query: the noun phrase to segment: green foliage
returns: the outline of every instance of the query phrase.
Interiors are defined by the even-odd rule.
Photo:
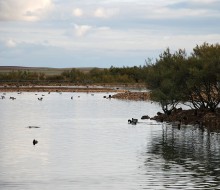
[[[200,46],[197,45],[193,50],[193,52],[188,58],[184,50],[178,50],[172,54],[168,48],[160,55],[155,64],[148,67],[148,74],[146,78],[146,81],[149,87],[152,91],[152,98],[160,103],[165,113],[170,113],[179,102],[184,102],[189,101],[197,109],[205,108],[214,111],[218,106],[220,102],[220,44],[210,45],[206,43]]]
[[[14,71],[6,73],[0,73],[0,80],[2,81],[15,82],[30,81],[35,81],[44,82],[48,84],[48,82],[53,82],[57,83],[64,82],[77,84],[106,83],[121,83],[125,84],[132,83],[143,83],[145,82],[145,78],[146,76],[143,71],[145,69],[146,72],[146,68],[138,67],[134,66],[136,67],[125,67],[121,68],[111,67],[110,69],[106,69],[94,68],[87,72],[84,72],[79,69],[75,69],[75,68],[68,70],[63,71],[60,75],[56,74],[52,75],[45,75],[44,73],[30,72],[28,70],[20,71],[22,70],[16,71]]]
[[[85,79],[85,74],[79,70],[77,69],[73,69],[69,71],[65,71],[60,75],[64,77],[62,78],[65,78],[66,81],[69,81],[75,83],[83,83]]]
[[[156,61],[155,65],[150,66],[147,78],[147,85],[148,83],[150,89],[152,89],[152,96],[153,100],[157,100],[160,104],[162,108],[165,113],[169,114],[182,99],[182,96],[180,92],[180,88],[184,85],[185,70],[183,66],[185,61],[186,55],[185,51],[183,50],[176,51],[176,52],[172,54],[169,49],[168,47],[159,57],[160,58]]]
[[[25,81],[31,81],[36,80],[36,81],[40,80],[44,80],[45,79],[45,75],[44,73],[30,72],[27,70],[23,70],[25,71],[17,70],[19,71],[14,71],[7,73],[1,74],[0,77],[1,80],[12,81],[20,82]]]
[[[212,111],[216,109],[220,102],[220,44],[210,45],[205,43],[199,47],[198,45],[194,48],[191,56],[188,60],[189,64],[189,75],[188,79],[187,86],[189,97],[195,108],[206,108]]]

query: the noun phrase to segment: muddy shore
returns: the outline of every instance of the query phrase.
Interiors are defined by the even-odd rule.
[[[87,86],[18,86],[11,86],[3,87],[4,86],[0,87],[0,92],[98,92],[113,92],[117,93],[121,92],[125,92],[125,90],[116,88],[105,87]]]
[[[134,92],[127,91],[119,93],[118,93],[112,96],[112,98],[114,98],[124,100],[142,101],[146,101],[150,100],[150,93],[148,92]]]
[[[158,112],[157,115],[150,119],[160,122],[167,122],[173,125],[179,126],[179,127],[187,125],[192,125],[197,126],[202,130],[207,129],[210,131],[220,132],[220,108],[217,108],[215,112],[211,112],[211,111],[206,109],[194,110],[196,109],[182,110],[181,108],[173,110],[170,115],[168,115]]]

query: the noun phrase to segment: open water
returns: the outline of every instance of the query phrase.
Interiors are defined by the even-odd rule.
[[[0,100],[0,190],[7,190],[70,190],[74,189],[81,190],[127,190],[158,189],[220,189],[220,135],[213,133],[203,132],[192,126],[178,128],[150,120],[140,120],[142,115],[154,116],[161,109],[158,105],[151,102],[136,102],[102,98],[110,94],[100,93],[50,93],[26,93],[6,93],[5,98]],[[140,121],[136,125],[130,125],[127,121],[133,117]],[[38,140],[38,144],[33,145],[33,139]],[[16,100],[9,99],[12,95]],[[37,99],[43,97],[42,101]]]

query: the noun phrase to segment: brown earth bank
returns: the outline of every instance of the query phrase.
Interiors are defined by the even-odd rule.
[[[58,83],[50,82],[48,83],[36,84],[28,82],[12,82],[8,83],[2,82],[0,80],[0,92],[15,92],[19,91],[28,92],[45,91],[52,92],[60,91],[65,92],[115,92],[120,93],[128,91],[130,89],[136,89],[140,90],[142,89],[146,89],[146,85],[144,84],[110,84],[112,83],[105,84],[107,83],[99,84],[86,84],[70,83],[66,82]]]
[[[49,81],[45,82],[38,82],[36,83],[32,81],[30,82],[6,82],[0,81],[0,86],[3,87],[21,87],[28,86],[26,87],[43,86],[94,86],[109,87],[113,88],[113,87],[123,88],[140,89],[138,90],[146,89],[146,84],[140,83],[81,83],[63,82],[53,82]]]
[[[126,91],[118,88],[105,87],[93,86],[3,86],[1,87],[0,88],[0,92],[123,92]]]
[[[180,127],[182,126],[180,125],[196,125],[203,130],[204,130],[204,128],[208,129],[210,131],[220,132],[220,108],[217,108],[214,113],[207,109],[198,109],[182,110],[181,108],[173,110],[170,115],[165,114],[158,112],[157,115],[150,119],[152,119],[161,122],[168,122],[172,124],[174,124]]]
[[[136,92],[124,91],[126,92],[118,93],[112,96],[112,98],[114,98],[124,100],[128,100],[141,101],[145,101],[150,100],[150,93],[148,92]]]

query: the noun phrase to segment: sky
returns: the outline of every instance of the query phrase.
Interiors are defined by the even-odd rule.
[[[195,46],[203,44],[204,42],[215,44],[220,42],[220,0],[18,0],[0,0],[0,66],[52,67],[56,68],[99,67],[105,68],[114,67],[130,67],[144,65],[148,58],[154,60],[168,47],[173,51],[180,49],[185,49],[189,55]]]

